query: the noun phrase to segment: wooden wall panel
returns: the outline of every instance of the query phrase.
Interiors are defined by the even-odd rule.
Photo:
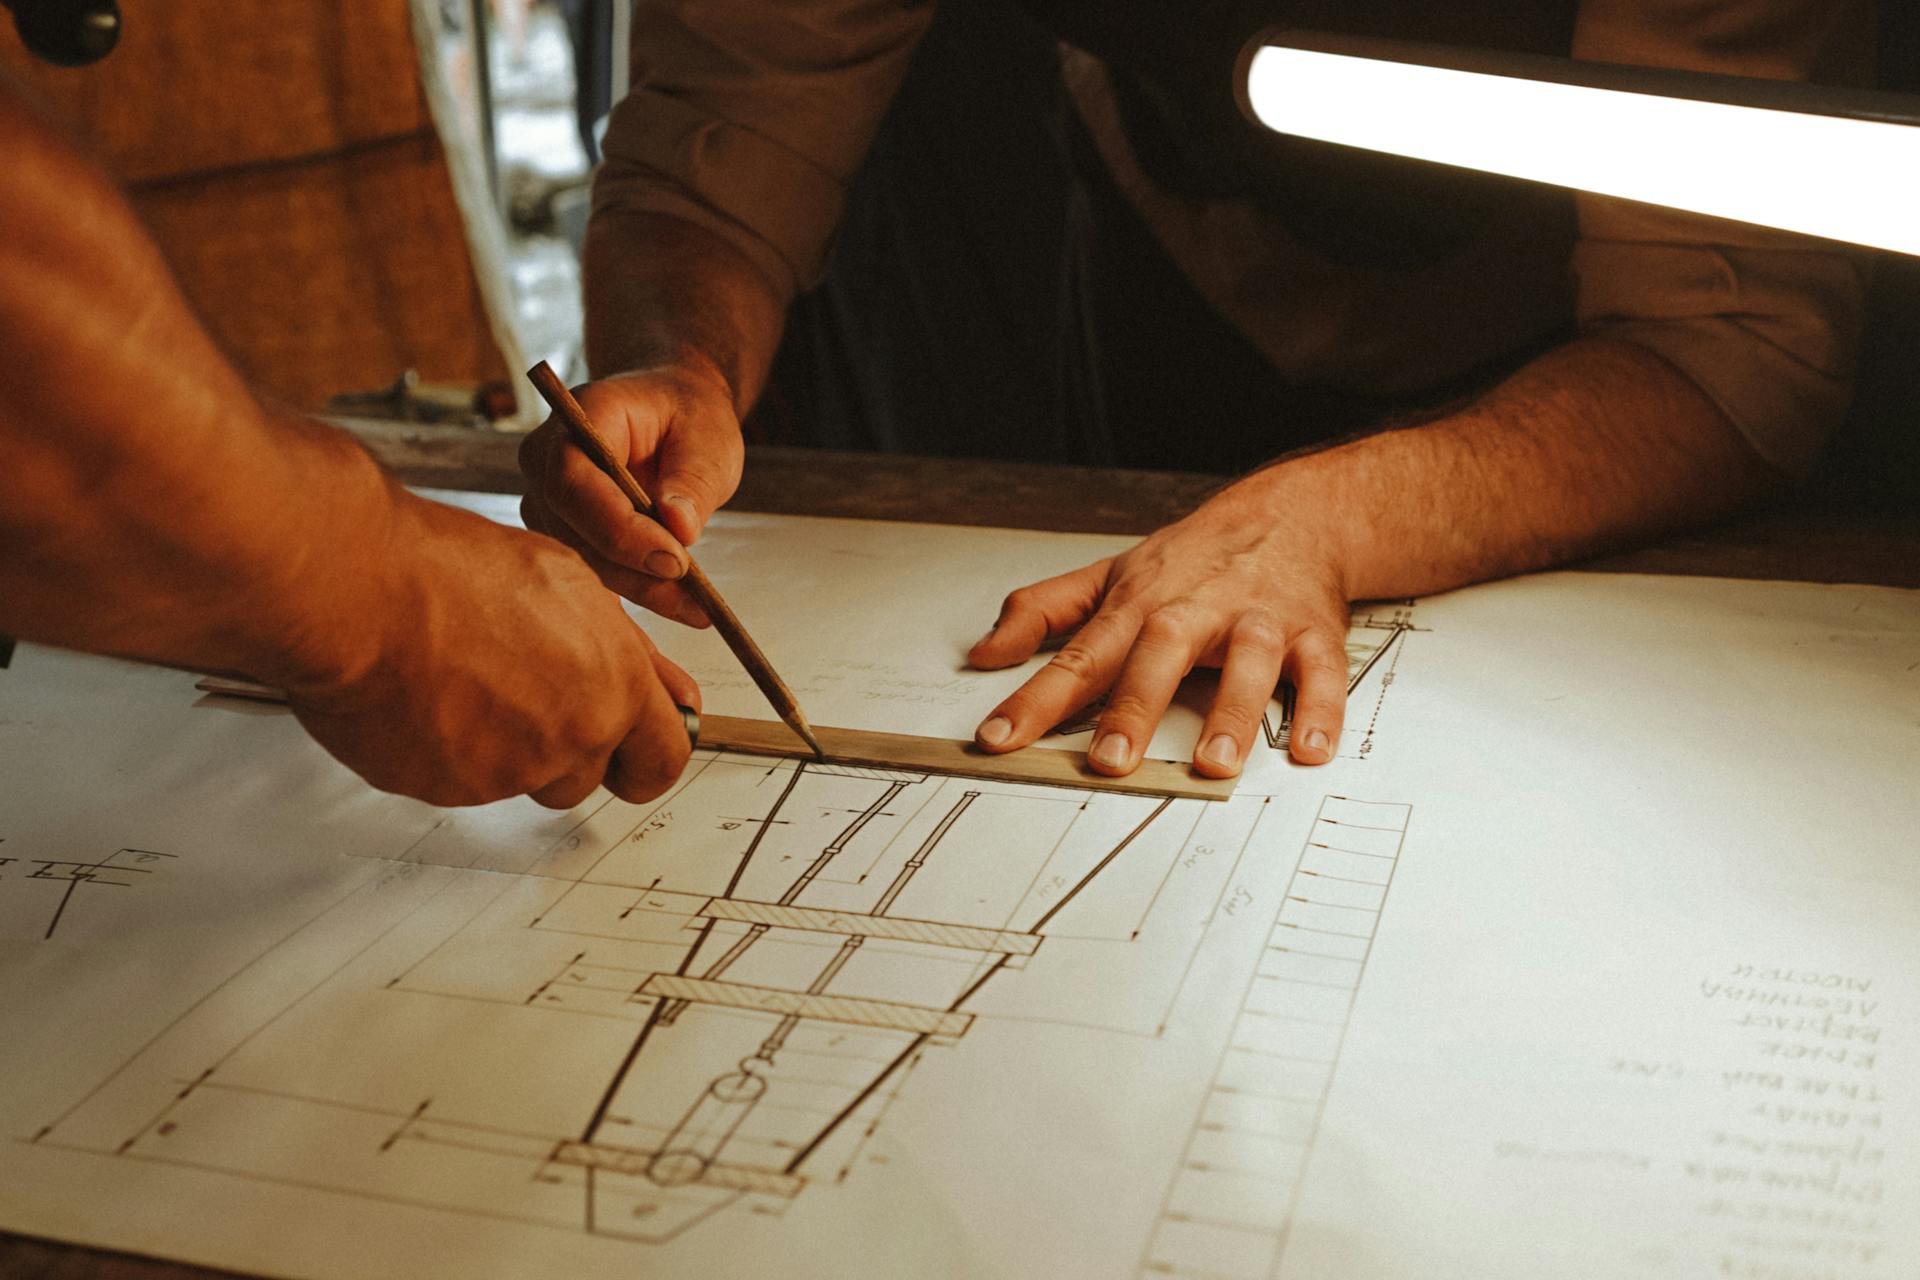
[[[314,410],[335,392],[377,389],[411,366],[433,382],[503,379],[508,373],[491,336],[437,145],[415,137],[303,164],[153,185],[134,193],[135,204],[164,246],[188,297],[220,341],[265,391],[293,405]]]
[[[84,131],[119,176],[132,183],[209,170],[330,153],[354,145],[430,130],[431,124],[418,84],[407,4],[400,0],[332,0],[315,4],[268,0],[137,0],[124,6],[123,38],[111,56],[88,68],[57,68],[28,57],[7,22],[0,36],[0,57],[44,102]]]
[[[8,22],[0,21],[0,64],[95,147],[148,223],[192,303],[242,369],[267,393],[300,409],[319,410],[333,394],[382,388],[410,367],[432,382],[482,382],[509,378],[479,285],[470,240],[421,85],[408,0],[335,0],[313,5],[273,0],[156,0],[126,5],[123,41],[103,62],[84,68],[46,67],[25,54]]]

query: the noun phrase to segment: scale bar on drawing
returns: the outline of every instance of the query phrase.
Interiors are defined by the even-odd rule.
[[[1175,1171],[1142,1260],[1141,1275],[1187,1277],[1191,1280],[1265,1280],[1280,1265],[1290,1220],[1361,978],[1397,862],[1411,807],[1325,797],[1297,861],[1242,1001],[1241,1008]]]

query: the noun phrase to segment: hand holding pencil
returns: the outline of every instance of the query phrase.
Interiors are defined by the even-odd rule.
[[[795,697],[695,560],[688,553],[680,581],[711,622],[779,716],[819,757],[824,754]],[[544,360],[528,371],[528,377],[566,429],[573,443],[614,482],[634,510],[658,522],[662,518],[657,506],[587,416],[574,396]]]

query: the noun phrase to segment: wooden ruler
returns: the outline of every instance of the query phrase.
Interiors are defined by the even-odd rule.
[[[1126,777],[1110,777],[1090,770],[1082,753],[1031,746],[1004,755],[988,754],[971,742],[814,725],[825,757],[831,762],[861,766],[922,770],[958,776],[1134,794],[1219,801],[1231,798],[1238,780],[1201,778],[1184,763],[1147,759]],[[699,745],[750,754],[813,758],[813,753],[787,726],[777,721],[702,715]]]
[[[1222,801],[1232,797],[1238,779],[1213,780],[1198,776],[1184,763],[1147,759],[1126,777],[1111,777],[1094,772],[1086,764],[1082,753],[1030,746],[1001,756],[985,753],[972,742],[822,726],[814,728],[828,762],[857,766],[919,770],[964,777],[1142,795]],[[814,753],[789,727],[778,721],[702,715],[697,745],[747,754],[815,759]],[[195,688],[211,694],[285,703],[281,691],[244,680],[210,675],[198,681]]]

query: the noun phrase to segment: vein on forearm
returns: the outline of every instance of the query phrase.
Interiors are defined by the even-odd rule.
[[[1437,420],[1366,437],[1280,465],[1274,472],[1278,492],[1317,511],[1324,535],[1337,541],[1352,599],[1412,596],[1557,564],[1636,539],[1723,516],[1777,486],[1782,478],[1756,455],[1716,405],[1687,378],[1651,351],[1623,342],[1583,338],[1533,361],[1475,403]]]

